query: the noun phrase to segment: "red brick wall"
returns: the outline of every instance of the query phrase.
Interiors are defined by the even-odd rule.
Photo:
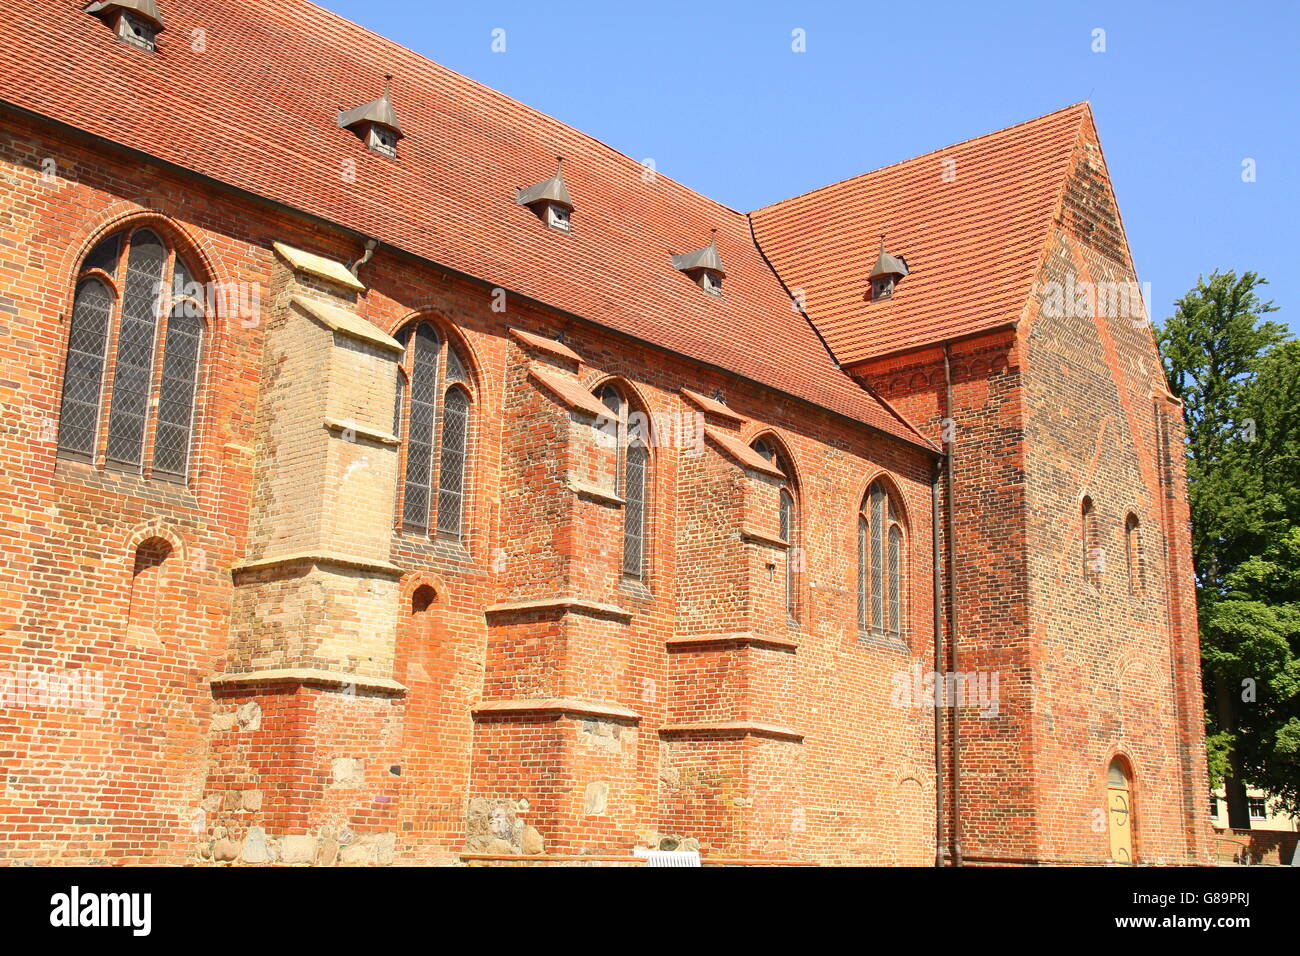
[[[96,237],[124,223],[148,220],[209,279],[254,283],[268,301],[276,240],[350,262],[362,253],[357,240],[163,171],[0,118],[0,404],[0,515],[7,571],[0,579],[0,665],[10,689],[83,676],[89,696],[53,703],[29,696],[1,710],[0,861],[166,862],[229,857],[257,830],[283,855],[286,837],[320,837],[317,862],[446,861],[498,839],[524,850],[532,828],[551,852],[618,852],[662,838],[698,841],[706,853],[825,861],[928,864],[934,857],[932,711],[897,699],[913,672],[932,668],[931,458],[919,450],[752,383],[509,297],[501,313],[491,290],[381,250],[365,268],[358,311],[387,333],[429,315],[471,366],[473,413],[464,542],[451,544],[401,532],[394,506],[392,560],[402,568],[394,674],[406,694],[302,684],[212,690],[231,642],[231,566],[246,557],[262,354],[261,327],[218,319],[211,331],[201,383],[192,480],[184,487],[55,459],[55,437],[73,272]],[[960,743],[961,845],[967,860],[1105,860],[1106,829],[1097,827],[1107,761],[1118,751],[1133,762],[1137,858],[1154,863],[1209,858],[1198,656],[1178,411],[1163,393],[1149,328],[1093,315],[1047,316],[1031,309],[1019,330],[952,344],[958,671],[998,676],[996,715],[971,706],[946,713],[945,744]],[[643,412],[695,420],[679,389],[721,393],[745,423],[708,422],[746,442],[772,435],[791,461],[799,516],[794,550],[776,544],[776,483],[744,469],[712,444],[654,448],[646,580],[621,580],[621,505],[569,490],[571,480],[609,486],[612,455],[592,440],[591,426],[527,378],[529,362],[593,388],[613,376]],[[857,509],[871,481],[883,474],[897,490],[907,531],[906,646],[863,640],[857,630]],[[1132,280],[1099,155],[1082,144],[1041,282]],[[856,370],[926,433],[939,437],[945,419],[943,353],[933,349]],[[1082,578],[1078,501],[1092,497],[1105,564],[1097,587]],[[583,363],[550,360],[508,337],[510,327],[566,338]],[[1131,510],[1142,522],[1142,588],[1129,591],[1122,529]],[[137,545],[164,540],[171,553],[132,587]],[[571,701],[540,712],[491,713],[479,704],[564,697]],[[488,611],[501,604],[564,597],[607,607]],[[797,562],[797,621],[786,619],[784,567]],[[60,175],[44,180],[41,160],[54,156]]]
[[[1082,136],[1035,295],[1017,330],[952,343],[958,671],[989,670],[999,675],[999,715],[994,721],[960,709],[946,717],[944,738],[950,775],[956,723],[962,851],[969,862],[1110,860],[1105,811],[1107,765],[1117,752],[1132,763],[1135,849],[1138,862],[1208,861],[1208,821],[1201,806],[1206,780],[1197,637],[1179,410],[1167,395],[1150,326],[1129,313],[1108,315],[1121,301],[1104,298],[1080,308],[1073,303],[1081,283],[1102,283],[1105,291],[1130,296],[1137,288],[1094,130]],[[945,415],[943,353],[933,349],[862,366],[855,371],[927,432],[939,437]],[[1090,581],[1085,575],[1081,501],[1091,497],[1102,562]],[[1137,515],[1142,543],[1138,583],[1130,589],[1125,529],[1128,514]]]
[[[394,508],[393,561],[403,568],[394,677],[408,688],[404,696],[310,684],[213,691],[208,682],[226,666],[232,595],[230,567],[246,556],[262,330],[217,320],[204,368],[192,482],[183,488],[56,460],[54,440],[74,268],[101,229],[149,211],[209,279],[270,285],[275,240],[350,262],[363,252],[358,241],[140,163],[0,120],[0,241],[0,354],[6,371],[0,389],[8,427],[0,437],[0,510],[8,571],[0,580],[0,669],[92,670],[105,688],[102,712],[34,706],[5,709],[0,859],[81,862],[178,862],[244,850],[255,828],[267,837],[269,856],[288,853],[287,837],[321,837],[320,862],[447,861],[502,811],[514,841],[526,823],[555,851],[621,851],[663,835],[698,839],[706,851],[830,861],[927,863],[932,853],[933,760],[927,711],[898,712],[890,697],[897,676],[931,659],[929,457],[915,448],[723,372],[508,298],[505,313],[492,311],[492,291],[381,250],[364,269],[359,311],[387,333],[427,314],[460,343],[473,375],[472,461],[463,547],[400,533]],[[785,622],[782,560],[768,545],[740,540],[744,514],[771,515],[772,489],[711,449],[656,448],[649,515],[651,542],[644,585],[619,582],[621,510],[560,489],[567,472],[598,474],[600,456],[581,425],[522,374],[532,355],[506,334],[513,327],[565,338],[584,360],[576,375],[587,389],[616,375],[650,413],[694,414],[677,390],[718,391],[747,421],[738,435],[776,434],[793,460],[799,504],[799,623]],[[859,640],[856,623],[856,513],[863,493],[879,473],[898,487],[908,527],[907,648],[889,650]],[[126,632],[133,548],[145,535],[173,540],[155,642],[133,643]],[[473,717],[477,701],[565,694],[633,712],[631,719],[555,713]],[[741,732],[659,733],[716,698],[736,720],[777,722],[794,736]],[[698,651],[695,666],[666,643],[679,633],[757,630],[793,646]],[[493,604],[563,595],[616,605],[624,616],[547,612],[484,614]],[[413,611],[413,593],[423,583],[435,592],[427,609]],[[59,178],[42,181],[41,159],[58,156]],[[589,812],[596,792],[606,792],[603,812]]]
[[[1288,866],[1293,864],[1300,835],[1293,831],[1227,829],[1212,828],[1213,846],[1217,861],[1221,864],[1239,863]]]
[[[951,426],[946,432],[953,448],[954,536],[956,543],[956,659],[948,641],[943,670],[972,677],[973,696],[959,706],[946,708],[944,727],[947,825],[949,844],[959,839],[963,859],[1032,858],[1037,854],[1036,796],[1033,785],[1036,752],[1028,727],[1034,692],[1030,668],[1034,650],[1030,640],[1028,560],[1025,524],[1025,454],[1022,353],[1013,334],[999,333],[951,344],[947,372],[952,384]],[[854,371],[926,433],[943,440],[948,416],[943,350],[934,349],[875,363]],[[941,525],[945,605],[949,589],[946,526]],[[980,703],[979,680],[997,708]],[[961,795],[955,830],[952,797],[954,790]],[[950,608],[945,606],[945,627],[951,628]]]
[[[1179,409],[1168,397],[1150,324],[1145,319],[1094,129],[1084,128],[1063,202],[1063,223],[1053,236],[1040,279],[1039,307],[1020,329],[1027,342],[1027,433],[1035,640],[1041,651],[1035,677],[1044,685],[1045,706],[1038,708],[1035,735],[1044,758],[1037,781],[1044,822],[1045,855],[1103,861],[1108,858],[1107,833],[1095,823],[1105,798],[1105,770],[1113,754],[1122,754],[1132,765],[1135,855],[1140,862],[1207,860],[1206,778],[1194,596],[1191,578]],[[1090,581],[1083,571],[1079,501],[1091,497],[1099,551]],[[1131,514],[1138,520],[1139,559],[1131,574],[1126,525]],[[1096,302],[1050,298],[1055,289],[1077,290],[1097,289]],[[1052,772],[1069,761],[1069,772]]]

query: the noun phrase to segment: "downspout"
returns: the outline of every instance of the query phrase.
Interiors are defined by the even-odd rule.
[[[949,615],[949,651],[951,672],[955,674],[958,669],[958,614],[956,553],[954,529],[954,448],[956,441],[950,359],[950,344],[944,343],[945,402],[945,430],[947,439],[944,443],[945,454],[946,502],[945,527],[948,565]],[[953,866],[962,866],[960,798],[960,734],[958,709],[952,706],[952,802]],[[948,700],[947,688],[949,684],[947,677],[943,675],[944,703]]]
[[[944,804],[942,734],[942,709],[939,705],[939,682],[943,669],[942,618],[942,580],[939,520],[939,488],[942,460],[935,460],[931,485],[932,527],[933,637],[934,708],[935,812],[935,867],[944,867]]]
[[[349,269],[354,278],[359,278],[358,274],[361,267],[368,263],[374,254],[377,246],[377,241],[372,238],[366,241],[364,255],[352,264]]]

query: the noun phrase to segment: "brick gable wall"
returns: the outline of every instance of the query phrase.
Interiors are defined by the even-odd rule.
[[[1094,128],[1088,123],[1081,134],[1062,202],[1062,221],[1052,236],[1040,276],[1037,308],[1020,329],[1026,343],[1028,473],[1034,637],[1040,653],[1035,678],[1044,688],[1035,734],[1046,759],[1037,784],[1043,804],[1045,855],[1106,859],[1105,831],[1096,834],[1095,809],[1104,798],[1106,765],[1117,752],[1132,766],[1135,852],[1142,862],[1207,861],[1209,825],[1204,806],[1207,789],[1197,630],[1189,559],[1180,409],[1167,392],[1151,326],[1145,318]],[[1092,581],[1084,576],[1079,502],[1086,495],[1093,500],[1098,550]],[[1132,515],[1137,521],[1137,553],[1129,558],[1127,525]],[[1066,774],[1046,771],[1068,760],[1073,766]],[[1074,290],[1059,300],[1051,297],[1058,290]]]
[[[1032,300],[1017,331],[971,338],[951,344],[957,569],[958,669],[996,671],[1001,691],[999,715],[990,721],[971,708],[948,713],[944,727],[949,780],[956,743],[962,853],[967,862],[1073,861],[1099,863],[1110,861],[1106,815],[1106,768],[1116,753],[1131,764],[1135,852],[1139,863],[1207,862],[1209,834],[1201,797],[1207,788],[1194,593],[1192,586],[1180,410],[1167,393],[1150,326],[1124,307],[1138,289],[1094,131],[1089,122],[1080,137]],[[939,436],[945,420],[943,352],[931,349],[856,366],[854,372],[926,432]],[[1081,501],[1093,499],[1098,566],[1085,577]],[[1136,585],[1130,590],[1125,521],[1131,513],[1138,518],[1141,544]],[[1100,300],[1074,299],[1091,283],[1100,291]]]

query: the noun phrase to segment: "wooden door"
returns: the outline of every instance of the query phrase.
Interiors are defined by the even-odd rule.
[[[1133,863],[1133,821],[1130,779],[1126,768],[1118,758],[1108,767],[1107,784],[1107,814],[1109,830],[1110,851],[1113,862],[1126,865]]]

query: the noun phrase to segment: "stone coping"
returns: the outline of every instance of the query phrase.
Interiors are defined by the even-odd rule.
[[[305,311],[336,333],[347,336],[392,353],[401,354],[405,351],[401,344],[368,321],[350,310],[295,294],[291,298],[291,302]]]
[[[734,425],[743,424],[746,419],[727,406],[718,401],[693,390],[684,387],[678,390],[683,398],[703,411],[722,419]]]
[[[522,344],[575,363],[581,364],[581,357],[572,349],[559,341],[519,329],[511,328],[508,334]]]
[[[350,431],[360,437],[386,445],[397,445],[401,442],[397,437],[388,432],[373,426],[369,426],[349,420],[327,417],[324,421],[326,428],[333,432],[345,432]]]
[[[705,436],[717,446],[719,450],[731,458],[745,469],[779,478],[786,477],[780,470],[737,437],[719,430],[711,426],[705,426]]]
[[[622,506],[626,505],[626,500],[610,491],[597,485],[572,479],[568,479],[566,484],[569,489],[580,497],[611,505]]]
[[[659,729],[660,735],[687,735],[713,733],[720,733],[732,735],[750,735],[801,742],[805,739],[802,733],[788,727],[769,722],[746,720],[724,720],[722,721],[709,721],[687,722],[663,725]]]
[[[586,614],[590,616],[610,618],[624,622],[629,622],[633,616],[632,612],[618,606],[576,597],[560,596],[549,598],[497,603],[488,607],[484,611],[485,615],[492,616],[540,611],[558,610]]]
[[[408,688],[397,680],[314,668],[275,668],[239,673],[223,673],[212,678],[210,683],[215,687],[238,686],[280,683],[314,684],[328,686],[354,686],[360,689],[378,691],[400,696],[406,695]]]
[[[764,646],[793,651],[798,649],[798,643],[791,638],[763,634],[751,631],[735,631],[673,636],[664,642],[670,652],[693,646],[702,646],[710,648],[737,643]]]
[[[778,537],[773,536],[752,527],[742,527],[740,534],[744,541],[763,545],[780,550],[787,550],[791,547],[789,542]]]
[[[232,572],[247,572],[291,564],[308,563],[329,566],[335,566],[374,571],[393,576],[399,576],[404,573],[403,569],[390,562],[338,552],[322,551],[302,551],[276,555],[238,563],[232,566]]]
[[[641,719],[639,714],[624,706],[567,697],[547,698],[518,698],[499,700],[481,701],[472,708],[473,717],[500,715],[525,714],[563,714],[594,717],[606,717],[637,722]]]
[[[272,243],[273,248],[295,272],[302,272],[341,286],[355,292],[365,291],[365,286],[340,262],[290,246],[282,242],[277,241]]]
[[[611,411],[579,383],[557,372],[545,370],[533,365],[528,370],[529,377],[542,386],[554,397],[571,410],[597,419],[611,415]]]

